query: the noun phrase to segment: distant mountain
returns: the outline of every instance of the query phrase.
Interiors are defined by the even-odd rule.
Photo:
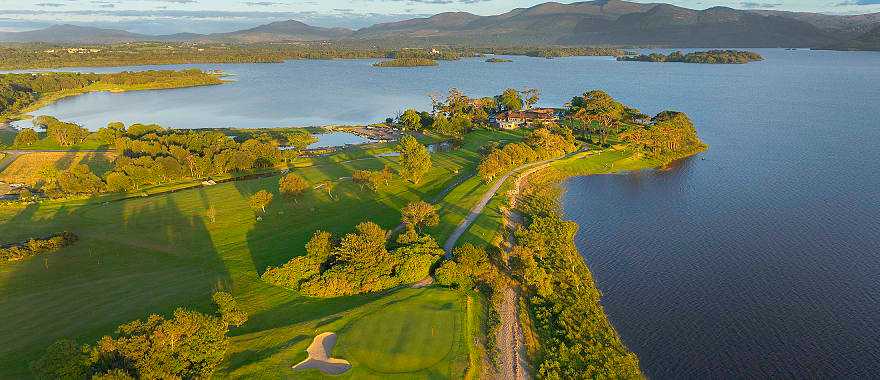
[[[316,27],[294,20],[276,22],[241,31],[203,35],[185,33],[161,36],[143,35],[117,30],[61,25],[35,31],[14,33],[0,33],[0,41],[15,42],[100,43],[138,41],[193,41],[254,42],[313,41],[321,40],[358,41],[391,46],[406,45],[416,42],[433,44],[508,45],[611,45],[689,47],[819,47],[852,44],[846,46],[870,46],[870,32],[880,25],[880,13],[844,16],[769,10],[740,10],[723,7],[696,10],[659,3],[637,3],[618,0],[594,0],[567,4],[549,2],[526,8],[519,8],[500,15],[480,16],[463,12],[443,13],[430,17],[378,24],[358,30]]]
[[[65,43],[109,43],[143,41],[152,37],[119,30],[79,26],[63,24],[64,25],[55,25],[45,29],[21,32],[4,32],[0,33],[0,41],[5,42],[42,42]]]
[[[831,15],[816,13],[779,11],[771,10],[757,10],[751,12],[769,16],[778,16],[787,18],[791,18],[806,22],[817,27],[822,30],[845,38],[854,38],[863,34],[869,31],[874,27],[880,24],[880,13],[876,13],[857,15]]]
[[[876,51],[880,51],[880,26],[878,26],[862,35],[848,41],[823,47],[823,49],[838,50],[857,50]]]
[[[330,28],[314,27],[298,21],[288,20],[268,24],[245,30],[228,33],[213,34],[201,37],[201,39],[215,40],[220,39],[251,43],[258,42],[301,41],[328,40],[335,40],[345,38],[351,36],[355,31],[343,28]]]
[[[466,13],[448,13],[426,18],[377,25],[357,31],[354,36],[367,39],[398,38],[463,41],[474,43],[534,43],[576,45],[640,45],[684,47],[809,47],[826,45],[840,40],[833,30],[824,30],[797,17],[806,18],[805,14],[777,15],[720,7],[700,11],[664,4],[651,4],[635,3],[618,0],[597,0],[570,4],[546,3],[527,8],[516,9],[502,15],[481,17]],[[827,18],[842,17],[822,15],[826,23],[832,23]],[[842,26],[849,21],[838,21]]]
[[[647,12],[624,14],[609,25],[597,24],[589,21],[580,23],[571,37],[562,38],[561,42],[568,44],[654,45],[680,47],[809,47],[825,45],[837,40],[834,35],[806,22],[795,19],[778,16],[765,16],[751,12],[723,7],[715,7],[700,11],[664,4],[654,6]]]

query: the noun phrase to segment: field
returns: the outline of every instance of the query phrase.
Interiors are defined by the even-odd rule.
[[[359,332],[351,326],[376,324],[368,319],[355,322],[356,316],[397,298],[414,306],[406,308],[436,332],[409,342],[397,342],[385,334],[378,338],[387,340],[385,355],[414,355],[425,358],[439,353],[424,353],[426,344],[413,345],[418,341],[460,342],[466,319],[462,294],[438,289],[402,289],[388,294],[313,300],[262,282],[258,277],[268,265],[279,265],[304,252],[303,245],[317,228],[343,234],[363,220],[372,220],[389,230],[399,223],[401,208],[410,201],[443,198],[439,203],[445,223],[430,231],[441,244],[452,230],[445,224],[459,222],[486,185],[477,182],[468,190],[444,194],[447,187],[470,175],[479,157],[478,149],[490,141],[521,139],[522,133],[478,131],[470,135],[462,150],[433,154],[434,168],[418,187],[397,178],[389,186],[375,193],[361,188],[345,178],[355,169],[380,169],[384,164],[397,165],[394,157],[370,157],[334,163],[325,158],[295,171],[314,183],[325,179],[336,181],[330,193],[316,190],[294,202],[277,197],[260,222],[246,199],[260,188],[277,193],[277,176],[116,201],[119,195],[86,200],[0,207],[0,234],[3,244],[67,230],[77,233],[82,240],[63,251],[16,263],[0,265],[0,378],[26,378],[29,363],[56,339],[67,337],[86,343],[113,332],[116,325],[154,313],[167,314],[178,306],[210,311],[210,292],[223,289],[232,292],[252,318],[247,324],[231,332],[234,341],[228,361],[220,370],[231,377],[256,375],[277,378],[281,359],[284,369],[301,360],[318,324],[339,330],[338,355],[352,361],[367,360],[368,342],[360,336],[357,345],[347,346]],[[383,362],[411,363],[407,368],[418,371],[417,378],[463,370],[472,359],[460,348],[454,348],[434,365],[425,359],[386,357]],[[379,363],[357,366],[351,372],[352,376],[385,376],[386,368]],[[213,205],[218,212],[215,223],[204,214]],[[430,307],[448,304],[450,309],[435,310]],[[407,294],[424,294],[405,301]]]
[[[115,156],[113,152],[34,152],[21,155],[0,173],[0,180],[9,183],[23,183],[33,186],[38,184],[45,180],[47,172],[63,171],[77,164],[87,164],[93,172],[100,176],[110,169]]]

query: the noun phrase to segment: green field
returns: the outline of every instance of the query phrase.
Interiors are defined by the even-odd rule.
[[[317,228],[337,233],[349,232],[357,223],[369,219],[390,230],[399,223],[400,209],[410,201],[437,199],[449,185],[470,174],[479,158],[479,148],[491,141],[522,139],[523,133],[479,131],[468,136],[468,141],[460,151],[433,154],[434,168],[418,187],[397,178],[389,186],[375,193],[360,188],[346,178],[356,169],[378,169],[387,164],[395,167],[396,157],[363,157],[354,161],[331,163],[326,158],[294,171],[313,182],[330,179],[336,183],[330,194],[316,190],[294,202],[278,197],[258,222],[246,199],[260,188],[277,193],[278,176],[225,183],[214,186],[108,202],[120,195],[75,201],[49,201],[31,205],[0,206],[0,235],[4,244],[68,230],[81,236],[78,243],[61,251],[10,264],[0,264],[0,378],[28,377],[28,363],[58,338],[72,338],[82,343],[93,342],[102,335],[111,334],[117,325],[153,313],[167,314],[180,306],[211,312],[210,295],[215,290],[229,290],[252,317],[247,324],[231,331],[233,346],[222,371],[230,376],[271,376],[301,360],[317,324],[331,325],[341,333],[337,351],[347,360],[367,360],[368,342],[358,338],[359,345],[346,346],[349,334],[364,334],[351,326],[375,324],[368,319],[354,322],[358,314],[413,291],[425,294],[405,302],[417,303],[407,311],[425,306],[420,313],[438,335],[408,338],[460,344],[465,318],[462,294],[437,289],[417,290],[404,289],[390,294],[313,300],[265,283],[258,278],[268,265],[279,265],[304,252],[304,244]],[[468,353],[458,346],[434,363],[422,351],[425,345],[394,341],[383,333],[376,339],[388,339],[385,362],[409,363],[418,378],[464,371],[469,360]],[[439,203],[444,223],[430,231],[441,244],[452,230],[445,223],[461,219],[486,185],[478,183],[463,193],[457,188]],[[382,364],[363,365],[352,370],[352,374],[384,376]],[[217,221],[212,223],[204,214],[211,205],[217,209]],[[395,350],[426,359],[397,358]],[[279,358],[291,359],[280,364],[272,361]],[[431,308],[448,304],[448,309]]]

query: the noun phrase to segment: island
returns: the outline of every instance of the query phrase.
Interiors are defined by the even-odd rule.
[[[513,61],[509,59],[499,58],[490,58],[485,61],[485,62],[490,63],[508,63],[513,62]]]
[[[438,66],[438,62],[436,60],[429,58],[397,58],[389,60],[378,62],[372,65],[375,67],[389,68],[404,67],[415,67],[434,66]]]
[[[0,74],[0,122],[22,119],[28,113],[66,97],[74,96],[90,92],[102,91],[117,92],[179,88],[223,84],[222,72],[207,73],[197,69],[190,69],[181,71],[157,70],[100,74],[86,73],[67,73],[57,72],[25,74]]]
[[[641,378],[639,359],[620,338],[601,305],[601,294],[573,240],[579,227],[560,211],[561,184],[567,177],[660,167],[705,150],[688,115],[668,110],[650,117],[599,90],[585,91],[556,108],[535,108],[541,91],[508,89],[494,96],[472,97],[451,88],[445,98],[436,96],[431,110],[408,109],[384,122],[356,128],[387,140],[333,149],[308,149],[316,134],[344,128],[172,129],[153,124],[112,123],[96,131],[46,115],[34,119],[34,126],[0,136],[12,160],[4,159],[0,182],[7,185],[0,203],[0,267],[15,276],[0,276],[0,291],[17,288],[18,296],[1,302],[21,312],[0,316],[0,325],[17,326],[20,337],[3,348],[12,354],[0,358],[0,375],[13,378],[101,377],[286,377],[318,359],[326,372],[344,371],[356,379],[380,370],[418,377],[427,369],[467,378],[533,373],[537,377]],[[44,328],[58,318],[54,313],[34,312],[50,306],[79,323],[69,331]],[[80,287],[89,297],[71,297],[69,284],[95,283],[100,291]],[[324,352],[315,351],[312,336],[330,339]],[[274,355],[252,355],[266,350],[284,352],[280,363]],[[345,354],[337,360],[330,355],[331,342]]]
[[[703,64],[743,64],[763,60],[763,57],[757,53],[748,51],[728,50],[709,50],[711,51],[693,52],[685,54],[679,51],[666,55],[658,53],[654,53],[647,55],[631,55],[621,56],[616,59],[619,61],[656,62],[673,62]]]

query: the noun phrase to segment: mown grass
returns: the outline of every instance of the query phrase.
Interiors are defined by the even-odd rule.
[[[46,202],[28,205],[0,206],[0,243],[18,241],[68,230],[80,236],[80,242],[64,250],[15,263],[0,265],[0,378],[28,378],[28,363],[58,338],[71,338],[85,344],[112,332],[119,324],[155,313],[169,314],[177,306],[212,312],[210,293],[217,290],[231,291],[251,317],[248,323],[233,331],[233,346],[221,372],[224,377],[288,377],[293,375],[279,372],[301,360],[318,324],[344,330],[344,324],[378,303],[421,292],[410,301],[415,309],[423,297],[436,307],[439,300],[453,305],[449,312],[456,315],[455,328],[443,327],[450,339],[460,346],[466,319],[461,295],[437,289],[413,290],[331,299],[311,299],[264,283],[258,278],[268,265],[279,265],[304,252],[303,246],[315,230],[321,229],[343,235],[363,220],[372,220],[389,230],[399,223],[401,208],[413,200],[432,200],[479,162],[479,148],[491,141],[519,139],[523,133],[481,131],[470,134],[462,150],[433,154],[434,167],[419,186],[396,177],[389,186],[377,192],[365,191],[348,179],[354,169],[380,169],[386,164],[396,169],[396,157],[367,157],[354,161],[321,164],[293,170],[313,183],[329,179],[336,184],[330,194],[318,189],[296,200],[285,200],[277,194],[278,176],[232,182],[163,194],[117,200],[123,195],[109,195],[88,199]],[[469,360],[467,352],[457,347],[439,363],[410,376],[420,378],[462,373]],[[262,188],[275,193],[276,198],[260,221],[248,204],[248,197]],[[387,360],[408,361],[397,357],[422,347],[394,343],[400,353],[386,347]],[[466,212],[474,205],[449,202],[440,206],[441,215]],[[430,320],[445,320],[444,312],[426,308],[421,315]],[[444,225],[430,231],[442,245]],[[345,350],[346,335],[355,330],[341,331],[339,353]],[[217,211],[216,222],[206,217],[206,210],[213,206]],[[371,375],[353,370],[353,375]],[[189,184],[172,184],[167,189]]]
[[[379,294],[348,297],[338,300],[350,304],[341,313],[334,307],[289,308],[286,317],[296,320],[298,309],[309,313],[309,319],[298,323],[268,318],[261,320],[267,326],[259,330],[249,329],[247,324],[241,331],[233,331],[232,348],[227,360],[216,374],[217,378],[300,378],[304,379],[325,378],[318,370],[294,371],[290,367],[307,357],[305,350],[316,334],[331,331],[339,335],[331,356],[348,360],[352,365],[352,370],[335,377],[356,379],[369,378],[459,378],[467,364],[467,350],[463,334],[466,299],[462,293],[440,288],[419,289],[403,288]],[[267,324],[271,319],[278,324]]]

